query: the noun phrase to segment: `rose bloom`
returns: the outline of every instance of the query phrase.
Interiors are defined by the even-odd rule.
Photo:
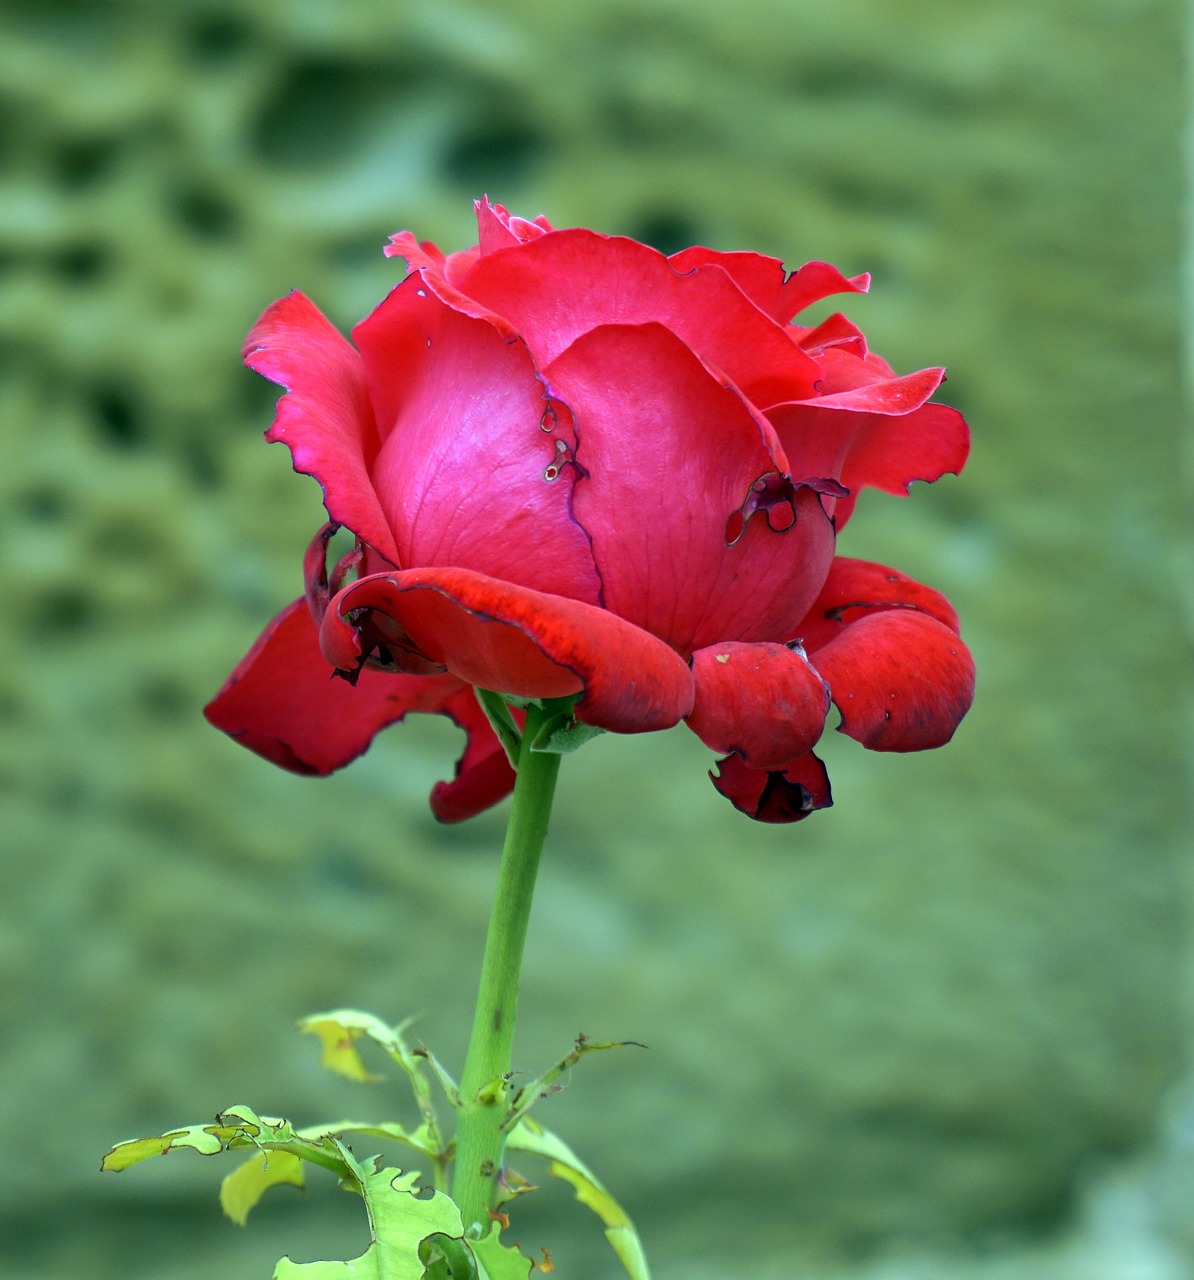
[[[695,247],[668,257],[633,240],[521,219],[485,199],[476,204],[479,244],[451,256],[403,231],[385,251],[406,259],[410,273],[345,340],[300,292],[271,305],[247,337],[245,363],[287,389],[266,439],[288,445],[296,471],[319,479],[329,520],[305,557],[306,594],[273,620],[206,710],[211,722],[274,763],[303,774],[328,774],[362,753],[379,730],[413,712],[446,714],[468,734],[454,780],[436,785],[430,803],[440,820],[462,820],[498,802],[515,777],[472,686],[526,699],[574,696],[577,722],[624,734],[666,729],[683,720],[720,758],[712,783],[741,811],[766,822],[791,822],[831,803],[827,774],[813,750],[835,703],[842,731],[875,751],[912,751],[944,745],[971,704],[975,671],[948,600],[889,567],[835,555],[835,540],[864,486],[904,495],[912,483],[962,469],[969,432],[959,412],[928,401],[945,375],[937,368],[898,377],[841,313],[806,328],[792,318],[827,295],[864,292],[869,281],[812,261],[788,276],[776,258]],[[328,570],[327,545],[340,527],[355,537],[355,548]]]

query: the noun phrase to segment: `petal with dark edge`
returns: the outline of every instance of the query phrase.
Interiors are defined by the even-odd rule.
[[[525,340],[542,368],[584,333],[600,325],[660,323],[672,331],[711,368],[727,376],[752,403],[767,404],[813,396],[821,367],[794,344],[783,326],[761,311],[718,265],[678,272],[660,252],[629,239],[603,236],[587,230],[572,229],[546,234],[534,240],[483,256],[456,284],[477,306],[501,317]]]
[[[830,704],[829,689],[799,649],[771,643],[751,644],[725,643],[698,650],[691,660],[696,689],[694,707],[686,722],[703,742],[719,754],[737,753],[752,769],[779,769],[812,749],[822,732]]]
[[[832,796],[828,776],[822,761],[810,751],[783,769],[765,770],[749,768],[738,755],[731,755],[717,763],[718,772],[709,775],[714,787],[740,811],[759,821],[775,824],[789,823],[801,820],[811,813],[832,805]]]
[[[432,796],[432,809],[446,821],[460,820],[496,802],[513,787],[514,774],[471,689],[450,675],[419,676],[363,671],[354,685],[337,677],[320,651],[318,633],[304,600],[288,605],[269,625],[205,710],[208,721],[262,757],[295,773],[323,776],[343,767],[365,751],[380,730],[413,712],[445,714],[468,733],[468,742],[454,781],[438,784]]]
[[[855,409],[826,407],[816,403],[780,405],[766,411],[781,441],[794,475],[812,475],[836,478],[851,492],[847,497],[826,502],[839,531],[847,523],[862,488],[873,487],[897,496],[907,495],[914,480],[933,482],[945,474],[957,474],[964,467],[969,451],[969,429],[960,412],[947,406],[929,402],[907,411],[864,412]]]
[[[371,478],[399,547],[403,569],[450,565],[514,581],[540,591],[598,603],[599,587],[588,538],[572,517],[571,498],[577,472],[569,463],[573,444],[567,410],[552,404],[524,343],[507,340],[486,321],[460,314],[422,287],[418,275],[400,285],[355,331],[383,441]]]
[[[269,442],[283,441],[291,451],[295,471],[319,480],[329,517],[378,549],[389,560],[398,562],[393,539],[367,472],[379,444],[359,354],[304,295],[295,291],[271,305],[254,325],[243,345],[244,364],[288,390],[278,403],[275,420],[265,437]]]
[[[664,639],[684,655],[730,636],[741,641],[787,640],[821,587],[833,553],[833,530],[815,491],[798,487],[792,494],[790,516],[779,532],[760,516],[749,520],[727,547],[727,520],[744,505],[753,485],[775,466],[756,416],[739,395],[718,383],[679,338],[659,324],[632,326],[606,325],[584,335],[544,372],[576,416],[577,461],[582,473],[573,498],[573,512],[590,537],[607,608]]]
[[[655,637],[601,608],[526,588],[463,569],[433,568],[369,576],[345,588],[331,603],[322,625],[321,642],[327,660],[343,670],[356,670],[368,653],[360,635],[393,637],[398,647],[390,656],[401,665],[404,652],[441,666],[469,684],[522,697],[557,697],[581,694],[575,713],[582,722],[624,734],[670,728],[692,710],[693,676],[680,656]]]
[[[834,563],[825,586],[799,630],[811,661],[830,686],[832,698],[842,715],[840,730],[872,749],[901,752],[933,748],[948,742],[973,700],[975,677],[973,660],[957,633],[957,617],[945,596],[885,566],[839,557]]]
[[[862,616],[887,610],[910,610],[926,614],[956,633],[958,629],[957,615],[949,601],[942,593],[888,566],[851,557],[837,556],[833,560],[821,591],[794,633],[815,663],[816,652],[842,634],[845,628]]]
[[[722,252],[695,246],[670,256],[669,261],[676,271],[690,271],[703,266],[718,266],[726,272],[744,294],[758,307],[780,324],[786,324],[804,308],[826,297],[847,292],[866,293],[871,279],[867,273],[848,279],[836,268],[827,263],[816,261],[806,263],[789,275],[781,260],[750,252]]]

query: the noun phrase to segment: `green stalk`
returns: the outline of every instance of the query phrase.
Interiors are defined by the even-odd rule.
[[[496,1180],[502,1164],[505,1136],[502,1126],[508,1115],[507,1097],[520,971],[536,874],[546,835],[560,759],[556,753],[532,751],[530,745],[542,727],[572,703],[572,698],[529,706],[518,759],[517,777],[488,930],[473,1025],[460,1090],[453,1197],[462,1214],[466,1232],[478,1225],[483,1235],[489,1228],[489,1210],[496,1202]]]

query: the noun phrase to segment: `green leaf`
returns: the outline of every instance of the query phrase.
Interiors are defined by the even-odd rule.
[[[509,1114],[503,1123],[503,1128],[510,1129],[541,1099],[561,1090],[563,1086],[555,1085],[555,1081],[587,1054],[624,1047],[647,1048],[642,1043],[633,1041],[613,1042],[591,1042],[582,1034],[577,1039],[571,1051],[533,1081],[515,1091]]]
[[[484,711],[504,749],[511,766],[517,770],[522,736],[512,716],[506,698],[501,694],[474,686],[475,696]]]
[[[576,721],[569,710],[558,714],[544,724],[530,745],[533,751],[557,754],[567,754],[575,751],[592,739],[605,731],[601,728]]]
[[[224,1150],[256,1149],[260,1152],[285,1151],[301,1159],[317,1163],[343,1176],[346,1171],[342,1145],[335,1138],[297,1133],[288,1121],[272,1117],[259,1116],[246,1106],[234,1106],[216,1117],[215,1123],[181,1128],[159,1136],[128,1141],[118,1144],[107,1153],[101,1165],[103,1171],[122,1171],[152,1156],[165,1155],[171,1150],[189,1148],[205,1155],[212,1155]]]
[[[512,1130],[506,1144],[508,1150],[517,1150],[537,1155],[548,1161],[549,1173],[570,1183],[574,1188],[578,1201],[590,1208],[606,1225],[606,1236],[629,1276],[634,1280],[650,1280],[650,1274],[637,1230],[629,1216],[604,1186],[565,1143],[526,1116]]]
[[[363,1254],[353,1260],[298,1263],[284,1257],[274,1270],[274,1280],[422,1280],[426,1266],[420,1255],[420,1245],[429,1236],[440,1234],[461,1238],[463,1230],[460,1212],[447,1196],[436,1191],[428,1200],[416,1196],[417,1174],[407,1174],[393,1168],[371,1169],[368,1162],[358,1163],[340,1143],[343,1152],[348,1179],[354,1182],[366,1201],[373,1241]]]
[[[300,1031],[318,1036],[322,1048],[321,1065],[337,1074],[358,1082],[372,1083],[381,1081],[383,1077],[367,1070],[354,1044],[362,1035],[388,1051],[394,1038],[391,1029],[374,1016],[354,1010],[339,1010],[330,1013],[314,1015],[298,1022]]]
[[[305,1181],[301,1158],[289,1152],[280,1150],[272,1152],[263,1152],[252,1157],[222,1180],[219,1196],[220,1204],[226,1216],[238,1225],[246,1225],[249,1214],[269,1188],[276,1185],[290,1185],[302,1188]]]
[[[222,1180],[219,1201],[226,1215],[239,1225],[245,1225],[249,1214],[269,1188],[276,1185],[305,1186],[301,1157],[285,1150],[276,1149],[254,1155]],[[307,1127],[296,1132],[299,1138],[317,1141],[350,1133],[359,1133],[391,1139],[418,1150],[434,1158],[439,1153],[430,1140],[426,1125],[412,1132],[395,1123],[379,1123],[346,1120],[328,1124]]]
[[[516,1246],[503,1246],[499,1241],[500,1228],[495,1222],[490,1234],[482,1240],[467,1242],[480,1264],[482,1280],[528,1280],[532,1266],[531,1260],[521,1253]]]

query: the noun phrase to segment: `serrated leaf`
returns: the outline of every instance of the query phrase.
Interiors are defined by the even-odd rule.
[[[302,1188],[305,1183],[302,1159],[287,1151],[267,1151],[251,1157],[222,1180],[219,1196],[220,1204],[226,1216],[238,1225],[244,1226],[251,1211],[270,1187],[278,1185],[290,1185]]]
[[[577,1200],[591,1209],[606,1225],[605,1234],[631,1280],[650,1280],[649,1270],[639,1236],[630,1217],[609,1192],[565,1142],[525,1116],[512,1130],[506,1144],[508,1150],[519,1150],[540,1156],[548,1161],[549,1173],[568,1182],[573,1186]]]
[[[426,1237],[439,1233],[460,1238],[464,1232],[459,1211],[448,1196],[436,1191],[428,1200],[416,1196],[417,1175],[390,1168],[375,1170],[354,1160],[344,1148],[347,1176],[357,1184],[368,1209],[373,1241],[363,1254],[353,1260],[298,1263],[283,1257],[273,1272],[275,1280],[422,1280],[425,1268],[420,1256],[420,1245]]]
[[[555,716],[544,724],[531,743],[531,749],[537,752],[560,754],[567,754],[575,751],[592,739],[606,731],[598,727],[575,721],[570,711]]]

